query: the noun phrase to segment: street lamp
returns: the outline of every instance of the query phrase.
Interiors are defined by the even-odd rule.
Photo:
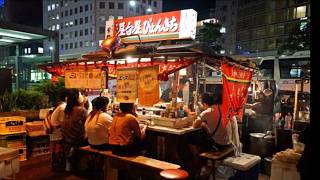
[[[133,0],[130,0],[129,3],[130,6],[134,7],[136,4],[137,3]]]
[[[49,47],[51,60],[53,62],[54,61],[53,54],[53,48],[54,50],[53,46],[51,46]]]
[[[153,12],[152,11],[152,9],[150,7],[145,10],[149,13]]]

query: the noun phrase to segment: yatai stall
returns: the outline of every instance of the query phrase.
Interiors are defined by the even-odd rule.
[[[247,92],[251,81],[254,65],[247,61],[237,61],[231,58],[216,55],[213,49],[205,43],[195,41],[197,18],[197,12],[191,9],[113,20],[106,22],[106,39],[101,42],[101,50],[85,54],[79,59],[39,65],[39,67],[52,74],[52,80],[55,81],[59,76],[63,76],[66,88],[108,89],[108,81],[116,78],[116,91],[114,103],[138,103],[138,118],[141,123],[148,122],[148,135],[154,139],[150,140],[151,155],[158,158],[176,162],[180,160],[179,153],[186,146],[180,146],[186,137],[198,129],[190,127],[197,114],[187,116],[179,115],[180,106],[177,100],[177,90],[179,83],[179,71],[192,65],[207,64],[223,73],[223,98],[222,125],[226,126],[229,121],[236,122],[236,114],[240,117],[243,110],[243,105],[246,100]],[[170,74],[174,74],[174,78],[172,90],[172,102],[159,107],[160,91],[159,85],[160,81],[167,81]],[[198,105],[199,76],[196,71],[196,77],[192,77],[195,87],[194,106]],[[239,147],[239,139],[234,146]]]

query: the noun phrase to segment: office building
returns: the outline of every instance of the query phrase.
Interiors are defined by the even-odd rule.
[[[296,28],[302,29],[310,19],[310,0],[277,0],[273,1],[267,0],[238,0],[237,26],[236,33],[236,53],[250,57],[277,55],[277,51],[285,42],[290,33]]]
[[[99,50],[99,42],[105,38],[105,22],[108,20],[154,13],[158,13],[162,11],[162,0],[138,0],[134,1],[122,0],[50,0],[43,0],[43,28],[46,29],[59,32],[59,42],[60,60],[78,58],[83,54],[97,50]],[[47,49],[51,47],[51,42],[46,42],[44,49]]]
[[[211,10],[210,17],[216,18],[219,21],[216,23],[221,23],[222,27],[220,31],[223,35],[217,40],[217,44],[222,45],[222,49],[219,54],[232,55],[235,53],[236,32],[237,12],[237,1],[239,0],[216,0],[216,4],[214,9]]]

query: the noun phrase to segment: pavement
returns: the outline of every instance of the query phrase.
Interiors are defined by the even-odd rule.
[[[28,159],[28,160],[20,162],[20,169],[19,173],[16,174],[16,180],[88,180],[93,179],[93,176],[87,175],[79,175],[79,173],[65,172],[57,173],[59,172],[52,172],[51,170],[50,159],[50,155],[41,155],[43,156],[33,157]],[[260,173],[259,176],[258,180],[268,180],[271,178],[268,176]],[[216,177],[216,180],[223,180],[218,177]],[[214,179],[210,175],[209,180]],[[13,179],[11,178],[6,178],[9,179]]]
[[[43,156],[34,157],[29,159],[25,161],[20,162],[20,172],[16,174],[16,180],[83,180],[92,179],[92,178],[79,175],[75,175],[74,173],[68,172],[63,172],[59,173],[51,171],[50,156],[48,155],[41,155]]]

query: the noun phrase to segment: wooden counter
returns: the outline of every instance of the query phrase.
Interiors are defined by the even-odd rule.
[[[167,133],[177,135],[181,135],[198,130],[198,128],[189,127],[178,129],[168,127],[153,125],[153,126],[151,125],[147,127],[147,130],[152,131],[154,131],[163,133]]]

